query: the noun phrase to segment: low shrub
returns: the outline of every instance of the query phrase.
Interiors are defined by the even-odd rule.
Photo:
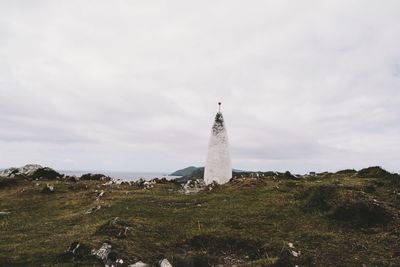
[[[371,227],[388,224],[392,220],[393,216],[392,212],[382,203],[378,203],[373,200],[369,199],[363,195],[359,193],[353,192],[345,192],[340,198],[335,205],[330,216],[334,219],[340,221],[347,223],[354,226],[361,227]]]
[[[308,193],[308,196],[304,207],[309,210],[312,210],[327,211],[331,208],[332,204],[332,202],[337,195],[338,194],[338,190],[337,186],[331,185],[320,185],[322,186],[312,187]]]
[[[358,173],[359,176],[363,178],[387,178],[392,176],[392,174],[383,169],[379,166],[373,166],[375,167],[370,167],[363,169],[361,169]]]

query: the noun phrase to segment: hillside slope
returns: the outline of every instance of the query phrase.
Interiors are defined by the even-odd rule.
[[[361,172],[347,172],[336,174],[325,173],[301,178],[281,175],[253,178],[238,178],[224,185],[192,195],[184,195],[178,183],[162,180],[141,184],[113,184],[102,181],[31,180],[24,178],[0,178],[0,266],[104,266],[103,262],[91,254],[92,249],[99,249],[106,241],[111,247],[110,260],[123,260],[115,266],[126,266],[140,260],[155,267],[161,259],[166,258],[175,266],[231,266],[235,264],[241,266],[400,266],[400,179],[398,175],[386,174],[372,170]],[[66,251],[78,243],[80,248],[73,253]],[[54,192],[43,190],[47,184],[54,185]]]

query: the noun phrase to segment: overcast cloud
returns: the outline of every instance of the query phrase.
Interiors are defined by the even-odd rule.
[[[222,101],[231,145],[233,166],[240,169],[263,170],[287,170],[302,173],[314,170],[334,170],[380,165],[391,171],[400,172],[400,1],[335,0],[329,1],[186,1],[12,1],[0,0],[0,167],[20,166],[29,163],[38,163],[60,169],[91,170],[170,171],[190,165],[204,165],[208,140],[218,101]]]

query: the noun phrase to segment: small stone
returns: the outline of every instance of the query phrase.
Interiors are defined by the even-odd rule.
[[[147,264],[142,262],[143,261],[138,261],[140,262],[137,262],[134,264],[129,265],[128,267],[148,267],[148,265]]]
[[[60,255],[60,259],[64,260],[68,260],[72,258],[76,257],[80,258],[89,256],[91,253],[90,248],[86,245],[82,243],[79,241],[74,241],[65,252]]]
[[[81,244],[77,241],[76,241],[72,243],[67,251],[68,252],[72,252],[70,253],[75,254],[75,252],[79,249],[80,245]]]
[[[159,262],[160,266],[161,267],[173,267],[170,262],[166,259],[163,259],[163,260]]]
[[[90,214],[102,208],[100,207],[102,206],[98,205],[94,207],[93,207],[88,210],[87,210],[85,214]]]
[[[42,190],[42,193],[49,194],[55,193],[54,192],[54,186],[47,184],[46,185]]]
[[[299,257],[301,255],[301,251],[298,252],[294,251],[290,251],[291,255],[295,257]]]

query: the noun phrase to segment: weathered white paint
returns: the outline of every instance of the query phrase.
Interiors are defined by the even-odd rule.
[[[204,180],[206,184],[210,184],[214,181],[220,184],[223,184],[229,181],[232,177],[232,170],[230,153],[228,137],[223,116],[221,112],[218,112],[215,118],[209,142],[207,158],[205,166],[204,176]]]

